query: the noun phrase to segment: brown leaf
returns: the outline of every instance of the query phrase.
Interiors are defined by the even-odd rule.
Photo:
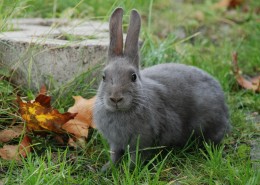
[[[233,53],[232,57],[233,63],[233,71],[236,79],[239,85],[244,88],[249,90],[253,90],[255,92],[260,92],[260,76],[257,76],[252,78],[248,80],[246,79],[242,76],[242,72],[239,67],[238,64],[237,57],[237,53]]]
[[[76,149],[77,148],[85,148],[86,146],[86,138],[84,137],[78,137],[80,138],[76,138],[74,141],[72,138],[69,138],[68,143],[68,145]]]
[[[31,139],[26,135],[25,135],[19,146],[19,154],[23,156],[24,157],[26,157],[29,152],[30,154],[31,150],[31,145],[30,147],[31,143]]]
[[[40,94],[47,95],[47,89],[45,84],[43,85],[42,85],[38,94],[39,95]]]
[[[0,148],[0,154],[1,158],[2,158],[6,160],[13,160],[13,159],[17,160],[21,159],[19,157],[19,155],[17,155],[18,151],[17,153],[18,149],[18,145],[4,145],[3,148]]]
[[[76,142],[71,138],[69,138],[68,143],[68,145],[74,148],[77,148],[78,146]]]
[[[24,127],[21,125],[16,125],[18,126],[14,126],[4,130],[0,131],[0,142],[7,142],[13,139],[18,137],[22,134],[23,130]]]
[[[75,99],[75,104],[71,107],[68,110],[68,112],[74,113],[78,113],[77,114],[73,120],[70,120],[61,127],[68,132],[73,134],[78,138],[82,137],[86,137],[86,139],[88,135],[88,131],[89,127],[95,127],[92,117],[93,117],[93,108],[96,97],[94,97],[90,99],[85,99],[80,96],[76,96],[72,97]]]
[[[259,84],[260,80],[260,76],[256,76],[252,78],[251,81],[253,84]]]
[[[63,145],[65,144],[64,140],[61,135],[55,135],[54,138],[58,144]]]
[[[25,135],[23,139],[19,145],[4,145],[3,148],[0,148],[0,155],[3,159],[8,160],[19,160],[22,158],[19,156],[26,157],[29,152],[31,151],[31,146],[30,148],[31,141],[29,137]]]
[[[88,132],[89,126],[86,124],[80,121],[76,120],[71,120],[69,121],[62,126],[62,130],[63,129],[72,134],[76,136],[77,137],[81,137],[83,136],[87,138],[88,134]]]
[[[63,131],[61,128],[63,124],[67,122],[68,120],[73,119],[76,115],[76,113],[71,113],[67,112],[62,114],[58,112],[58,110],[52,108],[50,102],[51,102],[51,98],[52,97],[41,94],[36,97],[36,98],[34,102],[23,102],[20,97],[17,97],[17,101],[19,105],[19,112],[21,116],[26,123],[28,130],[37,131],[52,131],[58,133],[62,133]]]
[[[234,8],[243,4],[244,2],[244,0],[221,0],[213,6],[216,8],[227,8],[229,9]]]

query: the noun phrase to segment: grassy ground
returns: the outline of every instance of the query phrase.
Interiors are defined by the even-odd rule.
[[[251,142],[259,137],[259,122],[256,118],[260,111],[260,95],[239,88],[231,71],[231,52],[237,51],[240,66],[247,75],[254,75],[259,74],[260,60],[259,52],[260,48],[260,3],[252,0],[248,2],[246,6],[229,11],[212,9],[214,0],[203,0],[199,1],[183,0],[181,4],[176,1],[159,0],[141,1],[109,1],[91,0],[87,1],[65,0],[39,0],[35,1],[23,0],[1,0],[0,5],[0,31],[10,29],[7,25],[8,19],[14,17],[37,17],[86,18],[99,19],[107,21],[112,10],[118,6],[125,8],[127,15],[132,8],[137,8],[142,15],[143,24],[141,37],[144,42],[142,49],[142,66],[149,66],[159,63],[175,61],[200,67],[216,77],[223,87],[230,110],[231,120],[233,127],[232,133],[226,137],[222,144],[216,147],[205,145],[205,149],[198,148],[195,144],[189,149],[176,149],[163,158],[159,156],[154,159],[152,164],[144,166],[138,165],[133,171],[129,171],[129,162],[127,154],[120,169],[112,169],[110,173],[102,173],[98,171],[108,159],[107,144],[95,130],[91,131],[91,136],[85,149],[74,150],[64,147],[59,147],[49,140],[35,139],[35,151],[20,162],[0,160],[0,183],[9,184],[107,184],[231,184],[251,185],[260,183],[260,173],[253,167],[252,163],[259,163],[250,159]],[[16,86],[10,83],[8,71],[0,69],[0,130],[11,124],[21,122],[17,112],[17,106],[14,102],[17,93],[32,97],[31,90]],[[73,103],[71,96],[79,94],[88,97],[94,94],[91,84],[84,84],[83,77],[65,86],[50,92],[54,99],[53,106],[59,109],[67,110]],[[74,85],[78,87],[76,91],[72,91]],[[183,35],[183,38],[176,38],[176,35]],[[123,21],[127,23],[128,15]]]

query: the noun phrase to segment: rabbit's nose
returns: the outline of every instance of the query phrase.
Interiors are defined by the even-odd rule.
[[[110,97],[110,100],[113,102],[117,104],[118,103],[123,100],[123,97]]]

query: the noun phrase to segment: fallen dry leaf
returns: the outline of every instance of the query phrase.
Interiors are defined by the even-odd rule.
[[[79,138],[75,138],[75,141],[73,138],[69,138],[68,143],[69,146],[76,148],[80,147],[81,148],[85,148],[86,146],[86,138],[85,137],[81,137]]]
[[[243,77],[242,72],[239,67],[238,64],[237,57],[237,53],[233,53],[232,57],[233,63],[233,70],[236,80],[240,86],[244,88],[249,90],[253,90],[255,92],[260,92],[260,76],[257,76],[252,78],[248,80]]]
[[[256,77],[251,78],[251,82],[254,84],[259,84],[260,80],[260,76],[256,76]]]
[[[0,149],[0,154],[1,158],[5,159],[6,160],[11,160],[16,159],[14,160],[19,160],[19,155],[17,155],[19,146],[17,145],[4,145],[3,148]]]
[[[243,4],[245,0],[219,0],[221,1],[217,3],[213,6],[216,8],[227,8],[229,9],[234,8]]]
[[[63,135],[56,135],[55,134],[54,139],[58,144],[63,145],[65,144],[64,139],[62,136]]]
[[[0,131],[0,142],[7,142],[13,139],[18,137],[22,134],[24,129],[23,125],[16,125],[18,126],[14,126],[4,130]]]
[[[88,125],[81,122],[82,121],[75,120],[71,121],[71,120],[69,121],[62,126],[62,129],[66,130],[67,132],[72,134],[76,137],[80,138],[81,137],[86,137],[87,139],[89,126]]]
[[[45,85],[42,85],[38,94],[39,95],[40,94],[47,95],[47,89]]]
[[[31,139],[26,135],[25,135],[19,146],[19,154],[23,156],[24,157],[26,157],[29,152],[31,152],[31,145],[30,147],[31,143]]]
[[[19,112],[21,116],[26,123],[27,129],[31,131],[42,131],[42,130],[55,132],[58,133],[62,133],[64,132],[61,127],[64,124],[69,120],[74,118],[76,115],[76,113],[71,113],[67,112],[62,114],[58,112],[58,110],[52,108],[50,102],[51,102],[51,98],[52,97],[41,94],[39,94],[36,98],[34,102],[23,102],[20,97],[17,97],[17,101],[19,105]]]
[[[88,136],[88,132],[90,127],[95,127],[92,120],[94,101],[95,103],[95,97],[88,100],[78,96],[73,97],[75,100],[75,104],[69,108],[68,112],[62,114],[58,112],[58,110],[51,108],[51,97],[46,95],[47,90],[43,85],[39,93],[39,94],[34,101],[27,102],[23,101],[20,97],[17,97],[17,101],[19,105],[19,112],[21,116],[26,123],[27,132],[35,131],[50,131],[56,133],[56,137],[52,137],[60,144],[69,144],[70,146],[77,147],[79,146],[84,147],[86,143],[86,139]],[[72,137],[69,138],[68,143],[64,140],[64,137],[68,132]],[[8,147],[15,148],[12,146],[5,146]],[[47,136],[41,134],[42,137]],[[43,132],[36,132],[41,133]]]
[[[71,138],[69,138],[68,143],[69,146],[76,148],[78,147],[77,143]]]
[[[93,117],[93,108],[96,97],[94,97],[90,99],[85,99],[80,96],[75,96],[73,97],[75,101],[75,102],[73,106],[68,109],[68,112],[75,113],[77,113],[73,120],[70,120],[62,126],[62,128],[70,133],[74,134],[77,137],[87,137],[89,127],[95,128],[92,117]]]
[[[89,99],[85,99],[80,96],[75,96],[73,97],[75,101],[75,102],[73,106],[68,109],[68,112],[74,113],[78,113],[75,117],[74,121],[75,120],[81,121],[81,122],[86,124],[93,128],[95,128],[95,125],[93,121],[93,110],[94,104],[96,100],[96,96],[93,97]]]
[[[29,137],[25,135],[23,139],[19,145],[4,145],[3,148],[0,148],[0,155],[3,159],[8,160],[20,160],[22,155],[22,157],[26,157],[29,152],[30,154],[31,148],[31,141]]]

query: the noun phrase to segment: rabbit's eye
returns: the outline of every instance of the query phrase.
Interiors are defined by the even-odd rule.
[[[104,74],[102,76],[103,81],[105,81],[106,78]]]
[[[131,81],[134,82],[136,81],[137,76],[134,72],[131,77]]]

